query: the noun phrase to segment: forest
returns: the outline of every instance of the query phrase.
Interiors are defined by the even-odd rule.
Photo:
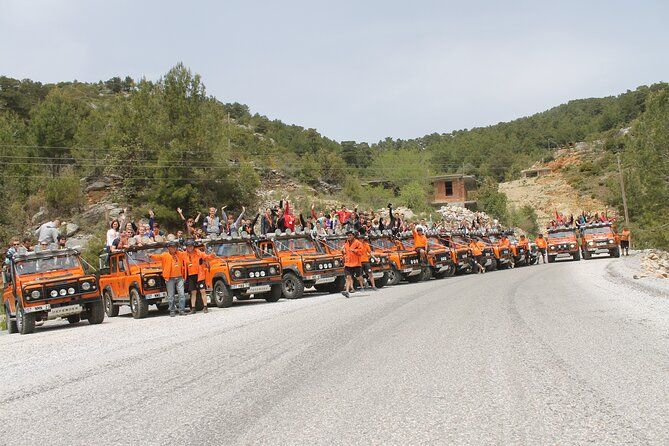
[[[630,218],[642,244],[668,247],[669,183],[669,89],[666,83],[642,86],[616,96],[574,100],[541,113],[492,126],[438,133],[408,140],[385,139],[373,144],[328,139],[316,130],[293,125],[252,112],[245,104],[222,102],[207,93],[202,78],[180,63],[158,80],[117,77],[95,83],[71,82],[49,84],[0,76],[0,194],[6,209],[0,216],[0,241],[4,244],[9,237],[31,225],[31,216],[46,207],[46,216],[67,218],[81,212],[86,202],[81,180],[113,175],[122,182],[117,201],[154,210],[162,221],[177,224],[174,209],[178,206],[194,213],[213,203],[235,207],[256,205],[257,191],[268,172],[275,172],[309,185],[326,196],[345,197],[368,206],[381,206],[389,199],[415,207],[427,206],[428,175],[458,172],[475,174],[482,187],[480,201],[494,211],[499,199],[494,184],[519,177],[519,172],[536,161],[550,159],[559,146],[583,140],[603,140],[604,153],[598,168],[613,171],[615,154],[621,154],[630,200]],[[607,186],[606,202],[616,208],[621,209],[620,189],[613,182]],[[397,197],[387,190],[364,185],[370,179],[383,179],[396,187]],[[630,131],[621,137],[619,129],[629,127]]]

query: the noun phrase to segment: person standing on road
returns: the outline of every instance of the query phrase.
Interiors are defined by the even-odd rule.
[[[355,236],[353,231],[350,230],[346,232],[347,238],[342,249],[342,252],[344,256],[345,276],[346,278],[345,289],[341,294],[348,298],[350,296],[350,292],[353,291],[353,278],[356,277],[362,290],[363,286],[362,276],[361,257],[364,250],[362,244]]]
[[[190,314],[196,313],[197,294],[200,293],[203,306],[203,313],[208,313],[207,300],[205,282],[205,262],[214,258],[213,254],[208,255],[196,248],[194,240],[190,239],[185,242],[186,249],[185,253],[186,259],[186,274],[191,303],[191,307]]]
[[[629,229],[625,226],[622,231],[620,235],[620,245],[621,251],[625,252],[624,253],[623,255],[629,256],[629,249],[631,238],[631,233]]]
[[[185,308],[186,299],[184,289],[184,276],[186,269],[187,256],[184,252],[178,251],[176,242],[169,242],[167,246],[167,251],[157,255],[152,254],[150,257],[161,262],[162,266],[162,275],[165,280],[167,289],[169,309],[171,317],[175,316],[176,311],[175,306],[175,290],[179,297],[179,316],[186,315]]]
[[[535,240],[535,243],[540,253],[540,256],[542,263],[546,263],[547,242],[543,235],[543,234],[540,233]]]
[[[361,264],[364,276],[365,274],[373,292],[374,291],[378,291],[377,286],[376,288],[373,272],[371,266],[370,259],[372,259],[377,263],[379,259],[375,257],[371,248],[369,241],[369,237],[365,236],[362,240],[363,249],[361,257]]]
[[[483,265],[483,261],[482,260],[483,254],[482,250],[477,242],[473,239],[471,239],[468,246],[471,252],[472,256],[472,267],[479,273],[485,273],[485,269]]]

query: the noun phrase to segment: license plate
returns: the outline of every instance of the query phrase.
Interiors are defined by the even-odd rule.
[[[406,269],[403,269],[402,272],[405,273],[410,273],[414,270],[410,268]]]
[[[373,272],[373,274],[372,274],[374,278],[374,279],[378,279],[382,277],[383,277],[384,273],[382,272]]]
[[[316,279],[315,284],[320,284],[331,283],[335,281],[336,279],[336,277],[326,277],[324,278]]]
[[[24,310],[25,313],[29,313],[43,311],[47,311],[51,308],[49,304],[42,304],[44,305],[40,305],[31,307],[25,307]]]
[[[156,299],[161,299],[167,297],[167,292],[158,292],[160,293],[147,294],[145,297],[145,299],[149,300]]]
[[[411,272],[407,275],[410,276],[414,276],[421,273],[421,270],[419,269],[417,270],[411,270]]]
[[[253,286],[249,287],[246,291],[247,294],[250,294],[267,292],[271,291],[271,286],[269,285],[261,285],[257,286]]]
[[[54,318],[62,316],[80,313],[83,311],[82,305],[77,304],[76,305],[72,305],[53,308],[49,311],[49,318]]]

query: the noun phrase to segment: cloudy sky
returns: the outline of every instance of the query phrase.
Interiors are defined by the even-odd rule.
[[[160,1],[0,0],[0,74],[49,82],[68,80],[95,81],[117,75],[157,79],[180,60],[202,76],[209,93],[223,101],[247,103],[253,111],[288,122],[318,129],[322,134],[338,140],[376,141],[388,137],[412,138],[430,133],[487,125],[538,112],[575,98],[606,96],[658,81],[669,81],[669,2],[665,1],[415,1],[230,1]]]

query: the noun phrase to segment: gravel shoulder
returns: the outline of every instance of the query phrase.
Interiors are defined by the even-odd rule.
[[[254,301],[181,319],[156,316],[136,321],[127,316],[109,319],[99,326],[57,324],[29,336],[1,336],[0,436],[17,444],[344,444],[360,443],[389,444],[449,443],[578,444],[668,444],[669,435],[669,300],[628,286],[606,272],[616,260],[599,260],[559,263],[389,288],[377,293],[357,293],[350,300],[338,295],[320,295],[272,304]]]

